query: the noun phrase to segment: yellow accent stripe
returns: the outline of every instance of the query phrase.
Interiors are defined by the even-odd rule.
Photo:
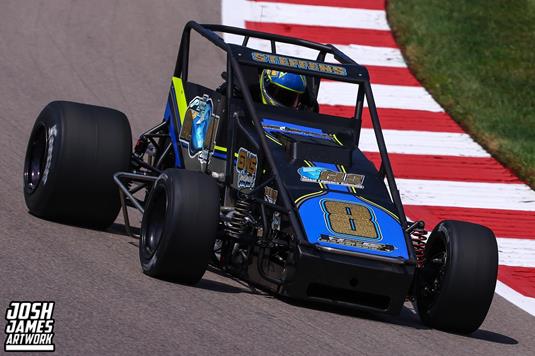
[[[341,172],[345,173],[346,175],[347,173],[347,172],[344,166],[342,165],[337,165],[337,166]],[[358,193],[356,192],[356,188],[352,186],[347,186],[353,194],[354,194]]]
[[[271,83],[280,87],[299,94],[303,94],[305,92],[303,91],[299,91],[285,86],[279,83],[272,81],[274,80],[270,77],[276,75],[267,74],[267,72],[266,72],[266,76],[270,79]],[[289,73],[278,71],[281,75],[277,75],[277,78],[280,78]],[[306,80],[304,76],[303,75],[299,75],[299,76],[305,85],[306,87]],[[264,73],[264,71],[262,74],[263,77]],[[263,70],[266,71],[267,71],[268,70]],[[263,82],[263,80],[260,81]]]
[[[180,78],[174,77],[172,79],[172,83],[174,87],[175,91],[175,95],[179,112],[180,117],[181,125],[183,124],[185,115],[188,105],[187,105],[185,93],[182,81]]]
[[[317,191],[319,192],[314,192],[306,194],[302,196],[301,196],[295,200],[295,204],[297,205],[302,202],[304,201],[304,199],[310,198],[316,196],[321,195],[325,193],[324,191]]]
[[[227,148],[225,147],[215,145],[215,150],[225,152],[227,152]]]
[[[332,134],[332,136],[333,140],[341,146],[343,146],[343,145],[339,139],[337,138],[335,134]]]
[[[261,91],[260,89],[262,101],[263,104],[267,105],[268,103],[264,95],[264,86],[262,78],[260,81],[260,85]]]
[[[274,142],[275,143],[281,146],[284,145],[275,138],[266,132],[265,134],[267,138]]]
[[[290,88],[278,83],[272,82],[272,84],[276,85],[282,88],[298,94],[303,94],[304,92],[303,90],[303,92]]]

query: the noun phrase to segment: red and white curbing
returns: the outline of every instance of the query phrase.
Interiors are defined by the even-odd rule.
[[[429,229],[442,219],[461,219],[487,225],[497,233],[500,256],[499,279],[496,292],[529,313],[535,316],[535,193],[495,160],[457,125],[411,74],[392,35],[386,16],[384,0],[277,0],[265,1],[243,0],[222,0],[222,24],[305,38],[319,42],[332,43],[359,63],[368,66],[388,149],[391,154],[395,172],[407,214],[425,220]],[[319,98],[321,112],[351,116],[356,90],[347,88],[346,84],[326,81],[321,87]],[[368,118],[365,114],[360,148],[374,161],[378,160],[377,149]],[[277,47],[278,53],[313,58],[316,52],[283,45]],[[266,41],[250,40],[250,46],[269,51],[270,45]],[[241,37],[226,35],[226,41],[241,43]]]

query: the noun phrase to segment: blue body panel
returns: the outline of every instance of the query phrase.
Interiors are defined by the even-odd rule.
[[[339,184],[324,184],[323,187],[306,182],[302,182],[302,186],[311,187],[308,198],[299,199],[298,208],[299,215],[307,238],[310,243],[340,250],[398,258],[409,259],[405,236],[398,218],[391,211],[358,195],[363,191]],[[340,217],[353,229],[352,234],[342,234],[334,230],[330,224],[325,205],[326,201],[345,203],[350,206],[356,204],[366,208],[365,213],[369,213],[370,219],[364,222],[371,224],[375,227],[377,238],[356,235],[358,219],[354,219],[350,214]],[[266,118],[262,118],[262,124],[265,131],[271,134],[279,133],[325,140],[331,143],[336,142],[331,134],[325,132],[318,128],[304,126]],[[307,163],[308,167],[300,166],[295,167],[301,174],[313,180],[320,174],[320,170],[325,169],[335,172],[347,171],[347,173],[361,173],[359,165],[352,167],[342,167],[336,164],[313,161]],[[382,185],[385,193],[384,183],[377,177],[367,176],[369,184],[375,179],[377,184]],[[378,247],[389,247],[382,249]]]
[[[172,94],[174,91],[173,87],[171,87],[166,107],[164,114],[164,121],[169,122],[169,133],[172,143],[174,152],[175,160],[175,167],[180,168],[184,167],[182,160],[182,156],[179,144],[178,143],[177,134],[181,127],[175,127],[175,123],[180,125],[178,110],[175,103],[173,99],[174,95]]]
[[[395,258],[400,257],[408,260],[408,253],[404,236],[400,223],[391,213],[380,207],[362,198],[352,194],[335,191],[326,191],[323,195],[312,197],[301,203],[298,209],[299,215],[304,227],[307,238],[310,243],[337,249],[391,257]],[[368,238],[361,236],[348,235],[335,232],[329,224],[324,206],[326,201],[335,201],[361,205],[366,207],[370,211],[372,218],[371,220],[377,228],[378,234],[378,238]],[[391,245],[395,248],[391,251],[382,251],[343,245],[320,241],[322,235],[337,237],[349,240],[355,240],[373,244]]]

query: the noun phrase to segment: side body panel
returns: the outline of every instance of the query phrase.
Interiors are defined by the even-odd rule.
[[[164,116],[164,120],[169,122],[169,134],[171,138],[175,155],[175,167],[193,170],[206,170],[224,173],[227,149],[219,143],[225,140],[225,124],[221,121],[225,113],[225,97],[215,91],[190,83],[183,83],[180,78],[173,77]]]

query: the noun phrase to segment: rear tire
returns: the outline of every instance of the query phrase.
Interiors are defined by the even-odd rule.
[[[200,172],[189,171],[180,169],[167,169],[159,177],[149,196],[142,222],[141,235],[139,247],[140,262],[144,273],[150,276],[162,279],[176,281],[187,284],[195,284],[201,279],[207,267],[213,248],[218,226],[220,205],[219,200],[219,191],[216,181],[209,176]]]
[[[120,208],[119,194],[112,175],[119,171],[128,170],[132,143],[130,126],[126,117],[123,113],[113,109],[65,101],[55,101],[47,105],[37,118],[31,134],[26,153],[23,178],[25,202],[30,212],[39,217],[64,223],[100,228],[108,227],[116,218]]]
[[[418,311],[423,323],[434,328],[457,333],[468,334],[477,330],[484,320],[488,312],[493,298],[497,275],[498,261],[498,253],[496,239],[492,231],[484,226],[466,222],[456,221],[443,221],[436,226],[429,238],[425,248],[425,260],[423,268],[417,273],[416,303]]]

